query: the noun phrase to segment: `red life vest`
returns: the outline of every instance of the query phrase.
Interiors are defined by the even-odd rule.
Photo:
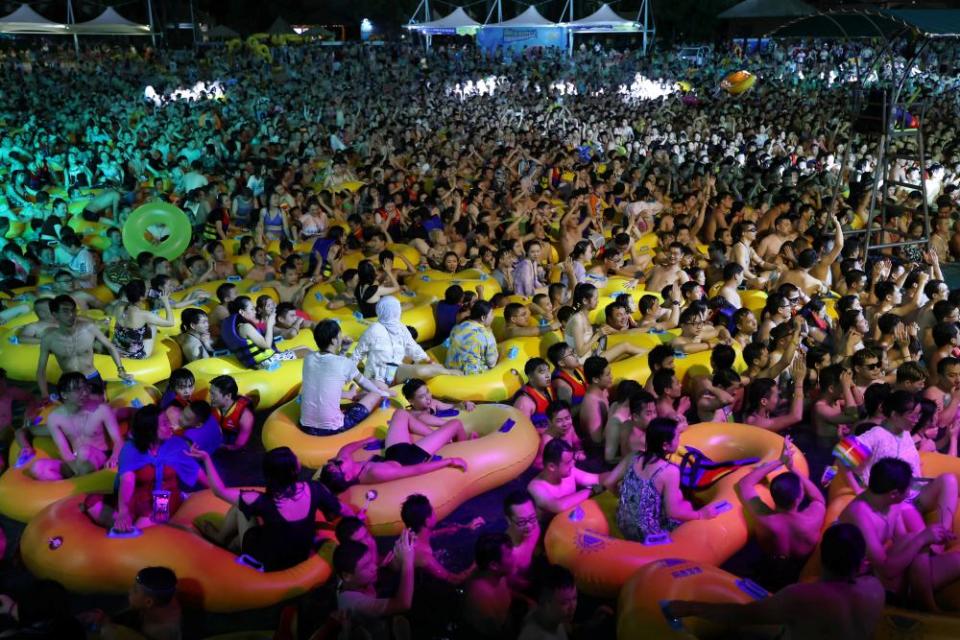
[[[239,431],[240,422],[245,411],[250,407],[251,403],[250,399],[245,396],[239,396],[232,406],[229,408],[225,414],[221,414],[218,409],[217,418],[223,431],[233,433]]]
[[[557,388],[557,381],[561,380],[570,386],[572,390],[571,404],[575,406],[579,405],[584,398],[587,386],[584,376],[582,368],[578,368],[574,370],[574,376],[562,369],[557,369],[553,374],[553,390],[556,395],[559,396]]]
[[[529,398],[534,402],[535,406],[534,410],[531,416],[531,420],[537,428],[545,428],[549,424],[549,420],[547,416],[547,409],[550,404],[555,398],[555,394],[549,386],[544,393],[534,388],[528,384],[524,384],[518,391],[514,398],[514,402],[521,396],[525,396]]]

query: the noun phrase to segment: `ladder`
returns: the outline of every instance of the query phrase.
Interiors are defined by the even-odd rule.
[[[903,121],[907,108],[900,102],[892,99],[889,91],[883,91],[881,138],[868,209],[868,218],[864,231],[865,238],[863,249],[864,260],[868,259],[871,251],[879,251],[912,245],[928,246],[931,234],[931,223],[924,177],[927,168],[923,133],[926,111],[925,104],[918,105],[919,110],[917,127],[913,128]],[[924,226],[923,237],[915,239],[904,237],[894,242],[883,242],[883,232],[887,229],[888,215],[892,208],[899,206],[891,203],[886,195],[890,186],[920,192],[922,201],[914,217],[921,216]],[[915,166],[919,168],[920,178],[919,184],[889,179],[898,161],[906,161],[908,168]],[[899,151],[895,151],[894,144],[901,141],[906,141]]]

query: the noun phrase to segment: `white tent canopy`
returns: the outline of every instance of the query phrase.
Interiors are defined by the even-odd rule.
[[[424,31],[443,30],[455,30],[478,29],[481,25],[467,14],[462,7],[457,7],[453,12],[442,18],[428,22],[419,24],[413,24],[405,25],[408,29]]]
[[[69,26],[69,32],[84,35],[106,35],[129,36],[150,36],[151,32],[149,26],[136,23],[125,18],[115,11],[112,7],[108,7],[97,18]]]
[[[511,19],[502,22],[489,24],[485,26],[500,28],[524,28],[547,27],[556,27],[558,25],[542,16],[532,4],[521,14]]]
[[[0,33],[25,34],[52,34],[69,35],[68,26],[48,19],[39,14],[26,4],[22,4],[16,11],[0,19]]]
[[[612,10],[607,4],[602,4],[598,10],[589,16],[580,19],[566,24],[567,27],[577,30],[581,30],[597,32],[626,32],[639,30],[639,25],[635,20],[623,18]]]

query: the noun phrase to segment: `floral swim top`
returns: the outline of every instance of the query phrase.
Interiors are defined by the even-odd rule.
[[[643,479],[637,473],[635,468],[640,456],[635,454],[627,470],[621,485],[619,502],[616,515],[618,525],[625,539],[642,542],[650,536],[669,532],[677,528],[682,522],[668,517],[663,501],[663,496],[653,483],[666,466],[662,466],[653,473],[649,479]]]

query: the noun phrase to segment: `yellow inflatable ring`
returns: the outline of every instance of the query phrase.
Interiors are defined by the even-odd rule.
[[[454,285],[460,285],[465,292],[475,292],[478,286],[482,286],[484,299],[488,299],[493,295],[501,292],[501,288],[496,279],[489,277],[482,279],[435,279],[428,275],[419,274],[407,280],[407,286],[412,290],[423,295],[433,296],[439,299],[443,299],[447,289]]]
[[[366,319],[354,305],[343,307],[333,310],[327,308],[332,288],[329,284],[320,284],[311,288],[304,298],[302,309],[315,321],[330,318],[338,320],[346,333],[356,338],[371,324],[376,321],[376,317]],[[436,320],[433,305],[436,300],[435,296],[421,292],[414,292],[413,295],[400,294],[394,296],[403,304],[413,304],[412,308],[404,309],[401,314],[401,322],[417,330],[417,342],[430,342],[436,336]],[[350,332],[360,330],[356,337]]]
[[[189,246],[192,236],[192,228],[188,217],[183,211],[174,205],[162,202],[150,202],[135,209],[129,216],[122,230],[123,245],[131,256],[136,256],[145,251],[170,260],[180,257]],[[156,244],[145,239],[151,226],[165,225],[168,236]]]
[[[461,376],[443,375],[435,377],[427,381],[427,386],[435,397],[453,401],[498,402],[509,401],[523,384],[523,370],[526,363],[530,358],[539,356],[539,341],[535,338],[514,339],[498,345],[499,361],[493,368],[483,373]],[[446,350],[442,345],[428,351],[440,364],[445,362]]]
[[[155,342],[153,352],[147,359],[120,359],[127,373],[140,383],[156,384],[169,379],[172,370],[180,367],[181,359],[179,349],[173,348],[163,340]],[[0,362],[3,362],[9,379],[25,382],[35,381],[37,363],[39,359],[40,345],[36,343],[24,344],[9,340],[14,336],[12,330],[0,331]],[[120,380],[114,361],[108,354],[94,354],[93,359],[95,367],[105,381]],[[51,353],[47,367],[47,379],[51,382],[58,381],[62,371]]]
[[[388,422],[396,409],[392,408],[374,410],[367,418],[345,432],[329,436],[313,436],[305,433],[298,427],[300,412],[300,399],[296,398],[275,409],[265,421],[262,432],[262,441],[266,451],[284,446],[289,447],[297,456],[303,466],[318,469],[336,454],[346,444],[375,436],[384,439]]]
[[[445,458],[456,457],[464,459],[468,466],[466,472],[451,468],[440,469],[425,475],[373,485],[355,485],[339,496],[342,500],[358,508],[364,504],[367,491],[371,488],[377,489],[378,498],[369,504],[367,511],[368,522],[372,533],[377,536],[399,534],[403,527],[399,511],[403,502],[410,494],[421,493],[429,499],[438,520],[444,518],[465,501],[515,479],[527,469],[533,461],[539,446],[539,435],[528,418],[512,407],[505,405],[488,404],[477,406],[472,412],[460,412],[457,418],[462,420],[468,432],[481,434],[477,440],[451,443],[440,449],[437,454]]]
[[[226,355],[205,358],[188,363],[184,366],[194,374],[197,391],[203,391],[209,388],[211,380],[221,375],[229,375],[236,381],[240,394],[252,399],[257,409],[266,409],[274,407],[293,398],[299,392],[302,376],[303,359],[282,361],[277,368],[271,371],[260,369],[251,369],[244,366],[233,356]]]
[[[544,544],[550,562],[564,566],[575,574],[579,588],[585,593],[601,597],[614,597],[630,577],[640,568],[653,561],[669,558],[682,558],[715,566],[720,565],[746,544],[749,531],[743,508],[735,490],[736,482],[749,472],[750,468],[741,468],[723,477],[709,489],[697,494],[702,501],[727,500],[734,508],[711,520],[686,522],[672,532],[670,543],[650,546],[623,539],[616,525],[617,498],[608,493],[555,516],[549,525]],[[756,456],[765,461],[776,459],[783,447],[783,437],[753,426],[730,423],[700,423],[690,427],[681,436],[682,444],[696,447],[714,460],[732,460]],[[808,471],[806,460],[798,453],[795,458],[797,472],[806,475]]]
[[[146,566],[168,566],[179,578],[178,592],[188,604],[213,612],[231,612],[264,607],[301,595],[325,582],[332,575],[329,561],[316,554],[304,562],[287,570],[261,573],[237,562],[237,556],[188,531],[197,520],[221,518],[230,505],[218,499],[208,490],[190,496],[171,519],[172,526],[156,526],[145,529],[137,538],[112,538],[85,515],[80,508],[85,496],[73,496],[51,505],[29,523],[21,538],[21,552],[25,565],[36,577],[54,579],[71,591],[81,593],[126,593],[139,570]]]
[[[670,626],[664,615],[660,605],[662,601],[679,600],[744,604],[765,598],[769,595],[765,589],[749,580],[740,578],[719,568],[707,564],[677,559],[665,559],[650,563],[639,570],[626,583],[620,593],[618,604],[617,637],[622,640],[641,638],[653,640],[675,638],[681,635]],[[683,629],[687,637],[703,638],[710,637],[735,637],[733,629],[727,628],[725,633],[719,630],[717,625],[695,618],[684,618]]]
[[[723,90],[732,95],[739,95],[747,91],[755,85],[757,77],[745,70],[741,70],[729,74],[721,81],[720,85]]]

